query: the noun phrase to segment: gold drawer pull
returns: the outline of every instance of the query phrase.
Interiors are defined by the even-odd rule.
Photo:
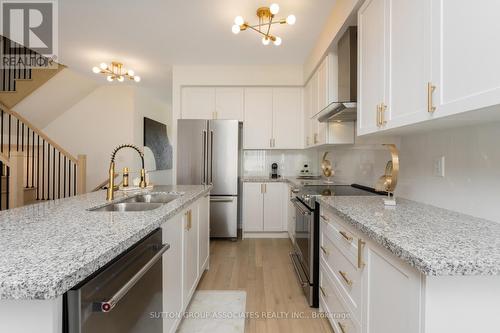
[[[350,287],[351,287],[353,283],[352,280],[349,279],[346,272],[342,271],[339,270],[339,272],[343,279],[346,284]]]
[[[324,215],[320,215],[320,216],[325,222],[329,223],[329,219]]]
[[[433,106],[433,93],[437,87],[430,82],[428,82],[427,89],[427,93],[428,103],[427,107],[428,109],[428,113],[432,113],[437,109],[435,108],[437,107]]]
[[[321,249],[325,255],[329,255],[329,253],[324,246],[320,246]]]
[[[343,238],[349,242],[352,242],[353,238],[353,237],[347,234],[347,232],[343,231],[339,231],[339,232],[343,237]]]
[[[362,268],[366,265],[365,264],[363,260],[363,253],[364,247],[366,243],[361,239],[358,239],[358,256],[357,265],[360,270]]]
[[[327,297],[327,295],[322,286],[320,286],[320,290],[321,292],[324,297]]]
[[[342,333],[347,333],[347,330],[346,325],[345,325],[340,322],[338,322],[338,325]]]

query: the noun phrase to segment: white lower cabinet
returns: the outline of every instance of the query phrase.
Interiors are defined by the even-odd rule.
[[[208,196],[199,199],[175,216],[171,218],[161,226],[162,230],[163,242],[169,244],[170,248],[163,256],[163,310],[165,314],[163,318],[163,333],[170,333],[175,332],[182,318],[181,313],[186,310],[195,289],[204,270],[208,268],[209,254],[209,200]]]
[[[384,249],[362,236],[332,211],[322,208],[321,215],[320,234],[320,305],[323,311],[327,312],[331,324],[335,332],[350,333],[354,332],[365,333],[416,333],[421,332],[421,303],[422,281],[421,274]]]
[[[248,182],[243,184],[243,233],[254,232],[280,232],[287,231],[287,227],[285,222],[285,207],[286,191],[284,188],[287,184],[278,182],[274,183],[252,183]]]

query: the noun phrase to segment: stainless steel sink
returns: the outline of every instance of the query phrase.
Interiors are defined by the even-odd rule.
[[[128,203],[158,203],[165,204],[170,202],[178,198],[183,195],[183,193],[175,192],[170,193],[166,192],[157,192],[159,193],[154,193],[140,194],[133,196],[122,201]]]
[[[140,211],[148,211],[156,209],[162,206],[162,203],[157,203],[135,202],[120,202],[116,203],[112,203],[101,207],[88,209],[91,211],[115,212],[126,212],[131,211],[135,212]]]

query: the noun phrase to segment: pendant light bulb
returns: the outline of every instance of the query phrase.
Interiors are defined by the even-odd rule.
[[[100,66],[100,67],[102,70],[106,70],[108,67],[109,66],[105,63],[101,63]]]
[[[242,16],[237,16],[234,21],[235,25],[240,26],[244,24],[244,20]]]
[[[98,67],[94,66],[92,69],[93,73],[97,74],[101,72],[101,69]]]
[[[124,78],[121,74],[117,79],[119,82],[124,82]]]
[[[262,40],[262,44],[265,45],[269,45],[270,43],[270,39],[267,37],[263,37]]]
[[[136,82],[140,82],[141,80],[140,76],[134,76],[134,81]]]
[[[114,80],[113,76],[109,75],[108,77],[107,75],[107,81],[109,82],[113,82]]]
[[[240,31],[240,26],[235,24],[235,25],[232,26],[232,31],[234,34],[238,34]]]
[[[128,70],[127,73],[129,76],[134,76],[135,72],[132,70]]]
[[[287,16],[286,21],[286,23],[290,25],[294,25],[296,23],[296,19],[295,15],[292,14],[292,15]]]
[[[281,45],[282,41],[283,40],[279,37],[276,37],[275,41],[274,39],[274,45],[277,46]]]
[[[276,15],[279,11],[280,8],[278,4],[274,3],[270,5],[270,10],[271,14]]]

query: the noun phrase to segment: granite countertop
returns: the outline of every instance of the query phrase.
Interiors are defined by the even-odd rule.
[[[330,184],[325,183],[325,178],[315,179],[300,179],[296,177],[286,177],[274,178],[263,176],[247,176],[242,179],[243,182],[256,182],[260,183],[271,182],[282,182],[291,184],[292,186],[301,187],[307,185],[342,185],[335,183]]]
[[[385,208],[381,197],[338,197],[323,197],[319,199],[321,204],[332,208],[350,224],[365,234],[370,238],[424,274],[433,276],[500,275],[500,224],[486,220],[412,201],[398,198],[396,208]]]
[[[13,299],[33,300],[52,299],[63,294],[119,255],[187,206],[210,191],[211,186],[186,185],[188,186],[157,186],[151,191],[160,192],[176,191],[184,193],[181,197],[154,210],[139,212],[91,212],[86,209],[106,204],[104,191],[90,193],[74,197],[35,204],[0,212],[0,300]],[[116,201],[120,201],[118,195]]]

